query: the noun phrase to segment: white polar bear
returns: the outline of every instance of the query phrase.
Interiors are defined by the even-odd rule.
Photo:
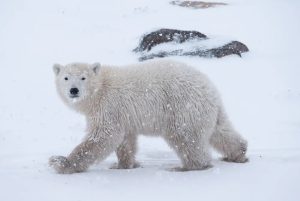
[[[127,169],[137,167],[135,158],[137,139],[138,134],[161,136],[176,152],[182,163],[182,167],[175,170],[201,170],[211,167],[211,156],[210,145],[223,155],[226,161],[243,163],[247,161],[245,155],[247,148],[247,143],[233,128],[225,112],[218,92],[206,76],[193,68],[178,62],[162,60],[157,60],[124,67],[101,66],[97,63],[91,65],[83,63],[74,63],[63,66],[56,63],[53,68],[56,75],[56,84],[58,92],[65,103],[72,108],[86,116],[87,124],[87,134],[83,141],[71,153],[68,157],[54,156],[50,158],[49,163],[58,173],[71,173],[84,171],[97,160],[103,160],[115,150],[118,158],[117,168]]]

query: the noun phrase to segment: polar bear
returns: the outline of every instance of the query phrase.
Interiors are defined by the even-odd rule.
[[[161,136],[177,154],[183,165],[174,169],[179,171],[202,170],[211,167],[211,146],[223,155],[225,161],[242,163],[247,161],[246,153],[247,147],[247,141],[240,136],[232,126],[225,112],[219,95],[216,89],[206,76],[195,69],[183,63],[167,60],[157,60],[123,67],[82,63],[72,63],[64,66],[59,64],[53,66],[56,77],[56,84],[57,90],[64,103],[85,116],[87,123],[87,133],[83,140],[67,157],[61,156],[52,156],[49,160],[49,164],[59,173],[65,174],[85,171],[93,162],[102,160],[115,151],[118,158],[117,168],[126,169],[138,167],[135,157],[138,134]]]

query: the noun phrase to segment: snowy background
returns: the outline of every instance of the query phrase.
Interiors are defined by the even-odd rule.
[[[31,0],[0,0],[0,150],[0,200],[51,201],[146,200],[241,200],[245,201],[262,200],[300,200],[300,61],[299,56],[300,36],[300,0],[225,0],[230,5],[198,10],[169,5],[168,0],[65,0],[37,1]],[[137,157],[144,168],[129,170],[110,170],[109,166],[116,161],[114,154],[103,162],[94,166],[84,173],[69,175],[57,175],[47,164],[50,155],[67,155],[84,135],[85,122],[83,117],[67,108],[56,94],[52,67],[53,63],[65,64],[73,61],[96,62],[120,65],[137,62],[138,55],[131,52],[137,45],[142,34],[159,28],[175,28],[199,31],[210,36],[228,37],[241,41],[249,47],[250,51],[241,58],[237,56],[231,56],[220,59],[210,59],[183,57],[176,57],[172,59],[183,61],[206,73],[217,86],[222,94],[225,106],[235,126],[249,142],[249,163],[245,164],[226,163],[219,160],[217,154],[214,155],[214,168],[204,171],[180,172],[170,172],[165,169],[178,165],[180,161],[161,139],[141,137],[139,141],[139,152]]]

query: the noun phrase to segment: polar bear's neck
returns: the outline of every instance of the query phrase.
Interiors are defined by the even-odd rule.
[[[85,115],[89,115],[92,113],[97,112],[100,106],[102,101],[106,99],[108,93],[114,90],[120,91],[122,88],[126,83],[126,80],[124,79],[126,75],[126,70],[121,68],[108,66],[102,66],[98,76],[94,78],[91,85],[92,93],[91,95],[86,97],[81,101],[74,104],[74,109],[81,113]]]

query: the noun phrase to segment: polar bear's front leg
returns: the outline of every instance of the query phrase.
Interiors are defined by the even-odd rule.
[[[139,163],[136,162],[135,157],[136,152],[137,148],[137,136],[138,135],[130,133],[132,134],[126,134],[124,137],[124,139],[117,149],[116,152],[117,158],[118,156],[118,163],[113,165],[111,168],[114,169],[130,169],[139,167]]]
[[[117,149],[121,142],[123,137],[118,133],[97,132],[97,135],[91,135],[83,142],[78,145],[71,153],[68,157],[58,156],[54,156],[50,158],[49,163],[58,173],[64,174],[68,174],[78,172],[82,172],[84,171],[97,160],[98,161],[105,159],[107,156]]]
[[[68,174],[72,173],[85,171],[99,156],[101,150],[99,144],[90,140],[88,140],[79,144],[72,152],[68,157],[60,156],[52,156],[49,160],[49,164],[59,173],[64,174]]]

